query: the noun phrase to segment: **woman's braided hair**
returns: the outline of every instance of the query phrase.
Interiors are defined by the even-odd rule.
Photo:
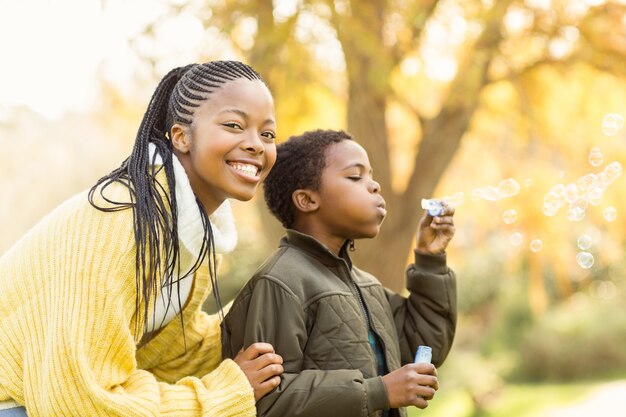
[[[222,311],[217,282],[215,251],[212,228],[207,214],[200,200],[196,199],[203,220],[204,236],[200,254],[190,271],[186,271],[180,276],[178,229],[172,144],[168,135],[174,123],[191,126],[195,110],[226,82],[238,79],[263,80],[257,72],[246,64],[236,61],[213,61],[206,63],[189,65],[173,69],[163,77],[152,96],[139,128],[131,154],[119,167],[100,179],[89,191],[89,202],[97,209],[107,212],[113,212],[130,208],[133,212],[134,230],[136,249],[136,318],[142,308],[147,324],[150,304],[161,288],[167,286],[171,294],[171,284],[178,285],[181,279],[195,272],[207,256],[214,296],[220,311]],[[106,197],[104,190],[113,183],[121,183],[129,189],[130,202],[113,201]],[[156,180],[157,175],[164,168],[169,192]],[[97,191],[107,204],[105,208],[94,202],[94,195]],[[157,151],[150,160],[149,143],[155,144]],[[156,165],[157,153],[162,158],[162,165]],[[180,295],[177,300],[179,311],[183,309]],[[144,332],[155,330],[144,328]]]

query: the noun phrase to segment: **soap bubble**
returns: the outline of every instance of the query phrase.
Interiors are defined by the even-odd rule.
[[[566,216],[569,221],[575,222],[583,220],[586,214],[585,209],[579,206],[570,206],[570,207],[567,211],[567,212]]]
[[[594,206],[595,206],[599,205],[602,201],[603,195],[603,190],[602,188],[598,186],[594,186],[585,192],[584,196],[584,200],[590,204]]]
[[[584,269],[588,269],[592,267],[594,263],[594,258],[592,254],[588,252],[584,251],[582,251],[577,254],[576,259],[577,263]]]
[[[614,161],[606,166],[602,173],[604,178],[607,185],[615,181],[622,173],[623,169],[621,165],[618,161]]]
[[[617,211],[614,207],[610,206],[606,208],[605,208],[602,213],[604,218],[609,222],[611,222],[615,220],[617,215]]]
[[[533,239],[530,243],[530,248],[532,252],[536,253],[540,251],[542,249],[543,243],[540,239]]]
[[[552,206],[546,203],[545,202],[542,208],[542,211],[545,216],[552,217],[556,215],[558,210],[558,208],[556,209]]]
[[[589,154],[588,158],[589,164],[595,167],[596,167],[600,166],[603,162],[604,160],[604,156],[600,150],[599,148],[595,147],[593,148],[592,148]]]
[[[523,240],[523,236],[522,233],[518,232],[514,232],[516,233],[511,234],[509,239],[510,239],[511,244],[514,246],[519,246],[521,245]]]
[[[526,178],[523,182],[523,183],[525,187],[529,187],[531,186],[533,182],[532,178]]]
[[[585,234],[583,234],[578,238],[577,243],[578,248],[584,251],[590,248],[592,243],[592,239],[589,235]]]
[[[518,194],[521,187],[514,179],[510,178],[501,181],[498,186],[498,190],[503,197],[511,197]]]
[[[464,200],[464,193],[462,192],[457,192],[449,196],[443,197],[442,200],[447,204],[450,206],[455,208],[463,204]]]
[[[503,214],[503,219],[504,223],[509,224],[510,224],[514,223],[517,219],[517,214],[516,210],[512,209],[508,209],[510,210],[506,210]]]
[[[562,195],[565,201],[569,203],[573,203],[579,199],[579,192],[578,187],[573,183],[569,183],[564,189],[562,193]]]
[[[496,201],[500,199],[501,195],[497,188],[492,186],[486,186],[486,187],[474,189],[472,195],[474,199],[484,199],[490,201]]]
[[[604,116],[602,123],[601,129],[606,136],[612,136],[618,133],[619,130],[623,127],[624,123],[624,118],[619,114],[609,113]]]
[[[579,190],[584,191],[588,190],[592,188],[596,185],[598,181],[596,175],[592,173],[584,175],[577,180],[576,184]]]

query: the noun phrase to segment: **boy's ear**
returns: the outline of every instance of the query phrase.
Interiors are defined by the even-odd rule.
[[[188,153],[190,148],[190,135],[188,135],[188,128],[184,127],[179,124],[174,124],[171,129],[171,139],[173,148],[178,151],[182,153]]]
[[[318,209],[319,205],[317,195],[314,191],[307,189],[296,189],[292,194],[292,200],[297,210],[306,213],[312,212]]]

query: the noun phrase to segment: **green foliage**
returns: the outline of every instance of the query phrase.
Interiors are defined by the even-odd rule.
[[[408,412],[409,417],[474,417],[478,415],[485,417],[534,417],[545,414],[546,410],[552,410],[556,407],[565,406],[579,400],[600,384],[524,384],[508,385],[499,394],[487,410],[477,412],[467,391],[459,389],[447,389],[444,384],[425,410],[420,410],[414,407],[409,407]]]
[[[541,380],[551,381],[595,378],[613,375],[617,369],[626,370],[626,351],[623,344],[626,339],[626,316],[620,313],[624,304],[623,287],[620,297],[617,289],[611,281],[596,281],[596,288],[610,287],[616,289],[610,292],[612,299],[602,298],[603,293],[587,295],[581,292],[574,295],[569,301],[557,307],[523,333],[519,346],[520,359],[519,366],[514,373],[513,377],[536,381]]]
[[[252,276],[256,270],[263,262],[267,254],[267,250],[260,250],[259,247],[249,240],[240,240],[236,248],[232,253],[227,254],[221,258],[218,274],[218,282],[221,301],[224,306],[235,298],[239,291]],[[203,310],[210,314],[217,313],[217,306],[212,293],[204,303]]]

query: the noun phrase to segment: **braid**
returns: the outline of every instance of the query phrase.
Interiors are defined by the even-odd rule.
[[[167,134],[175,123],[187,126],[191,125],[195,110],[226,82],[240,78],[263,81],[258,73],[245,64],[237,61],[214,61],[202,64],[193,64],[174,69],[165,75],[155,90],[139,128],[131,154],[120,166],[97,181],[88,193],[88,201],[98,210],[109,212],[132,209],[136,250],[136,326],[140,326],[139,313],[141,309],[144,319],[148,317],[150,304],[156,297],[161,288],[168,288],[168,303],[172,302],[171,298],[172,284],[176,285],[179,291],[180,280],[195,272],[207,256],[214,295],[221,315],[223,311],[217,284],[216,259],[213,233],[208,214],[198,199],[196,198],[203,224],[204,235],[199,255],[191,269],[181,274],[179,253],[178,225],[172,145]],[[113,201],[105,195],[105,188],[119,182],[128,188],[130,202]],[[165,171],[168,191],[156,180],[161,169]],[[107,205],[103,206],[97,204],[94,199],[96,191]],[[157,151],[150,161],[149,143],[156,145]],[[178,290],[177,308],[182,311],[182,301]],[[163,163],[157,167],[156,156],[161,156]],[[148,329],[145,319],[143,332],[148,332],[155,329]],[[140,329],[136,327],[134,332],[138,333]],[[180,313],[181,325],[183,319]]]

